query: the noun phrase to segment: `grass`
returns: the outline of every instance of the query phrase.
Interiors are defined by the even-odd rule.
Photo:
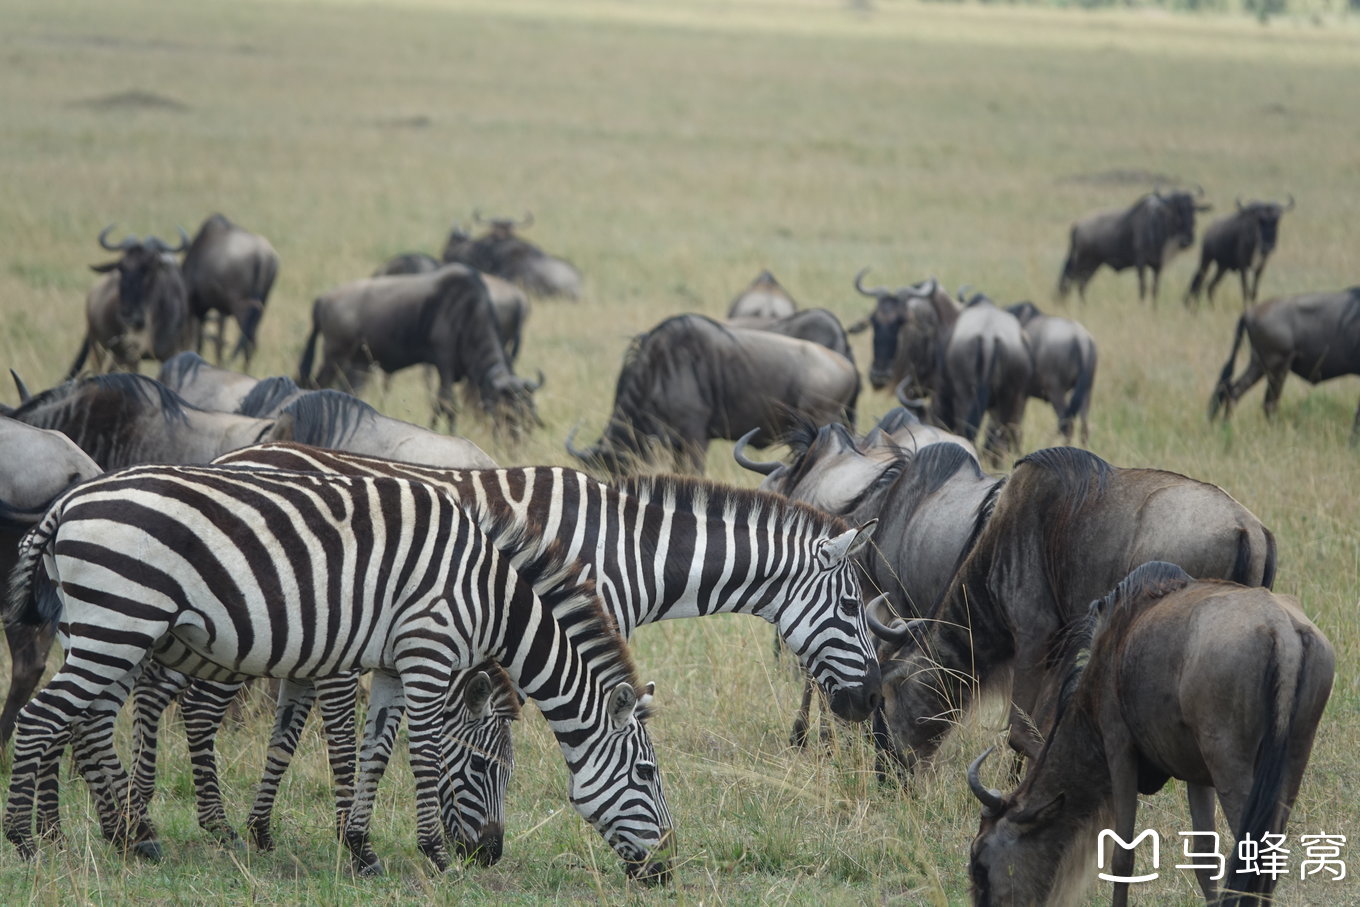
[[[36,388],[60,381],[82,337],[82,300],[101,227],[169,237],[218,210],[271,238],[283,264],[262,328],[258,375],[294,372],[314,296],[409,248],[439,252],[449,223],[482,211],[536,214],[529,238],[577,263],[588,281],[580,304],[535,303],[519,370],[548,374],[538,401],[547,426],[515,451],[503,449],[470,417],[459,427],[504,463],[565,462],[561,440],[577,420],[590,441],[606,419],[618,363],[629,336],[680,310],[722,315],[729,298],[768,266],[805,306],[824,306],[853,321],[867,309],[849,282],[866,265],[871,283],[903,283],[929,276],[1048,307],[1071,220],[1092,209],[1130,203],[1156,174],[1204,186],[1220,214],[1238,197],[1297,197],[1263,281],[1267,295],[1353,285],[1359,54],[1354,25],[1108,11],[883,3],[869,15],[826,0],[549,3],[545,0],[164,4],[142,1],[5,2],[0,44],[0,164],[7,190],[0,212],[0,358]],[[503,863],[433,878],[413,845],[409,772],[399,765],[382,789],[375,838],[390,875],[356,881],[332,841],[326,764],[312,729],[282,793],[277,853],[225,852],[196,829],[182,735],[166,731],[165,780],[154,810],[169,851],[159,866],[124,861],[100,841],[83,785],[66,784],[69,848],[32,867],[0,849],[0,903],[498,902],[956,903],[967,899],[966,854],[979,812],[961,780],[969,756],[1001,738],[999,710],[976,712],[908,792],[879,788],[858,734],[839,731],[829,752],[791,753],[783,744],[800,685],[770,654],[770,630],[746,618],[718,618],[645,627],[634,642],[646,678],[658,680],[661,711],[652,726],[682,844],[677,886],[661,893],[630,889],[607,848],[567,805],[562,761],[541,720],[520,722]],[[1263,420],[1258,387],[1225,426],[1203,418],[1240,307],[1233,280],[1221,285],[1217,307],[1186,312],[1179,303],[1195,262],[1186,254],[1166,269],[1159,305],[1138,304],[1131,274],[1098,274],[1087,303],[1055,308],[1089,326],[1101,347],[1091,448],[1115,464],[1165,467],[1222,484],[1280,537],[1279,590],[1297,596],[1338,648],[1338,680],[1290,828],[1292,834],[1360,832],[1354,796],[1360,726],[1355,604],[1360,596],[1360,455],[1346,444],[1357,391],[1354,378],[1311,389],[1291,378],[1274,425]],[[239,822],[264,753],[269,708],[257,701],[221,738],[225,787]],[[388,414],[424,422],[429,393],[417,374],[365,394]],[[1360,885],[1294,877],[1280,886],[1281,903],[1360,903]],[[1171,837],[1188,823],[1179,791],[1146,798],[1140,818]],[[1196,903],[1188,874],[1173,870],[1134,895],[1142,903]],[[1055,417],[1036,404],[1025,421],[1028,448],[1053,442]],[[753,485],[716,442],[708,474]],[[872,395],[861,402],[862,428],[892,404]]]

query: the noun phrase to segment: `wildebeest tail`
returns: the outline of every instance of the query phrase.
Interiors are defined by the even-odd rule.
[[[1228,359],[1222,371],[1210,401],[1208,416],[1211,421],[1215,417],[1220,406],[1228,403],[1231,390],[1232,373],[1235,367],[1235,360],[1241,345],[1246,329],[1246,314],[1239,316],[1235,330],[1234,339]]]
[[[1077,234],[1076,227],[1072,226],[1069,236],[1069,250],[1062,266],[1056,292],[1056,296],[1059,301],[1065,300],[1070,289],[1073,261],[1077,246]]]
[[[4,616],[5,625],[40,626],[46,624],[55,625],[60,617],[62,606],[54,586],[41,568],[43,556],[60,522],[61,508],[59,504],[50,509],[41,522],[22,537],[19,543],[16,561],[9,578],[9,597]]]
[[[1077,380],[1062,417],[1062,422],[1068,425],[1085,410],[1089,403],[1093,385],[1097,362],[1096,351],[1091,347],[1089,357],[1085,355],[1087,351],[1080,339],[1074,338],[1072,342],[1073,353],[1080,363]]]
[[[966,429],[964,433],[970,440],[974,439],[980,429],[983,417],[990,403],[991,385],[999,357],[994,343],[984,341],[978,343],[975,359],[974,373],[978,376],[979,382],[969,407],[965,423]]]
[[[312,328],[306,340],[302,356],[299,364],[298,385],[305,388],[312,387],[311,373],[313,366],[315,349],[320,330],[319,311],[321,300],[319,299],[314,302],[312,317]]]
[[[1261,586],[1272,590],[1275,579],[1277,560],[1277,545],[1275,537],[1269,529],[1262,527],[1266,545],[1266,555]]]
[[[67,373],[66,380],[72,380],[80,373],[91,350],[91,345],[92,341],[88,332],[87,332],[76,358]]]

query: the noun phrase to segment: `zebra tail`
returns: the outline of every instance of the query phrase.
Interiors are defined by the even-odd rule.
[[[42,560],[60,522],[60,506],[54,506],[40,523],[23,536],[19,542],[16,562],[10,574],[9,596],[4,615],[5,626],[55,626],[62,614],[62,603],[55,587],[42,569]]]

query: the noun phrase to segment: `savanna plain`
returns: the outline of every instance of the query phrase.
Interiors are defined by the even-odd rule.
[[[1337,647],[1337,681],[1288,831],[1347,835],[1348,878],[1299,877],[1299,849],[1277,895],[1282,904],[1360,903],[1360,626],[1360,451],[1347,444],[1360,381],[1348,377],[1314,389],[1291,377],[1274,423],[1262,417],[1258,386],[1225,425],[1206,422],[1206,405],[1242,306],[1234,277],[1220,286],[1215,307],[1182,307],[1197,250],[1168,266],[1157,306],[1138,302],[1133,274],[1098,273],[1085,302],[1052,300],[1071,220],[1093,209],[1128,204],[1155,185],[1202,185],[1217,217],[1242,198],[1296,198],[1263,281],[1263,296],[1360,284],[1360,32],[1355,22],[1249,18],[883,2],[866,11],[830,1],[636,2],[156,2],[0,2],[0,185],[0,360],[36,389],[60,382],[77,350],[100,228],[173,237],[217,210],[271,239],[282,259],[253,372],[294,374],[315,296],[408,249],[439,253],[450,224],[482,212],[536,218],[526,237],[576,263],[587,279],[581,302],[536,301],[517,371],[547,376],[537,401],[545,426],[510,450],[468,413],[458,427],[504,464],[568,463],[561,441],[578,420],[588,441],[602,428],[627,340],[673,312],[724,314],[729,298],[766,267],[806,306],[826,306],[849,324],[869,311],[850,280],[870,266],[869,283],[900,285],[930,276],[1082,320],[1101,345],[1089,447],[1116,465],[1170,468],[1224,486],[1279,536],[1278,590],[1295,596]],[[1005,736],[995,704],[967,715],[934,766],[901,787],[880,785],[859,727],[836,726],[829,744],[798,753],[785,743],[800,683],[771,652],[771,629],[747,617],[645,626],[633,642],[642,676],[659,684],[652,729],[681,846],[674,885],[657,891],[630,887],[610,850],[567,804],[561,753],[532,708],[518,725],[503,861],[435,876],[414,846],[411,775],[399,758],[381,788],[374,840],[390,871],[380,879],[355,879],[334,839],[329,780],[318,732],[310,727],[281,795],[276,852],[224,850],[196,828],[183,734],[166,722],[160,791],[152,807],[168,852],[158,865],[125,860],[101,840],[84,785],[64,777],[68,847],[29,865],[0,848],[0,903],[531,903],[539,900],[704,903],[957,903],[967,901],[966,857],[980,811],[963,778],[968,759]],[[230,815],[242,822],[267,743],[272,706],[257,692],[218,740]],[[1163,834],[1162,877],[1134,890],[1138,904],[1198,904],[1192,874],[1169,868],[1189,816],[1179,783],[1143,801],[1139,825]],[[371,385],[364,396],[389,415],[425,422],[430,392],[416,370]],[[1053,412],[1033,402],[1024,423],[1025,450],[1056,443]],[[709,476],[751,487],[721,441],[710,450]],[[893,404],[867,389],[859,408],[862,431]],[[867,334],[854,341],[861,371],[869,361]]]

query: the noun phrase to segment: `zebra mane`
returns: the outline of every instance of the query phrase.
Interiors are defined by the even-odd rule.
[[[688,510],[698,513],[745,508],[753,518],[765,512],[780,517],[786,530],[805,525],[821,535],[838,535],[850,528],[843,519],[807,505],[770,492],[737,487],[702,478],[673,475],[640,475],[623,478],[615,485],[619,490],[635,497],[642,503],[673,500],[677,509]]]
[[[583,659],[593,664],[603,688],[607,691],[622,682],[627,682],[636,690],[641,690],[635,665],[617,623],[606,609],[596,589],[594,579],[587,576],[590,567],[577,559],[567,557],[565,544],[555,539],[540,548],[539,541],[526,526],[516,523],[512,514],[491,512],[470,501],[464,504],[495,547],[510,559],[521,579],[532,585],[536,594],[577,648]],[[641,710],[637,713],[640,720],[647,714]]]
[[[271,417],[275,408],[289,397],[300,392],[301,388],[288,376],[274,376],[260,381],[248,392],[236,409],[237,414],[255,417]]]
[[[304,394],[282,409],[278,415],[292,415],[294,419],[292,440],[301,444],[323,447],[336,447],[354,436],[367,420],[379,414],[374,408],[350,394],[335,390],[318,390]]]

